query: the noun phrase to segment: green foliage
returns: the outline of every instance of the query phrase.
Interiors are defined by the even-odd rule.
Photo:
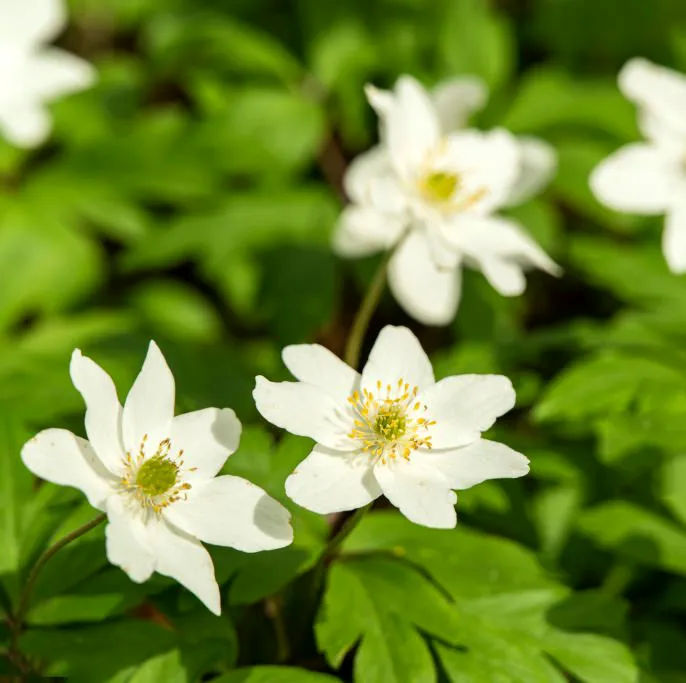
[[[351,555],[332,570],[316,630],[318,641],[332,666],[338,666],[352,646],[361,639],[355,658],[355,680],[368,682],[385,681],[432,681],[436,679],[431,653],[435,653],[450,680],[565,681],[565,676],[550,663],[546,655],[553,658],[563,669],[588,682],[636,680],[637,671],[627,647],[606,636],[580,632],[599,609],[607,611],[600,622],[591,620],[590,628],[607,628],[611,602],[595,605],[572,594],[549,578],[532,555],[509,541],[462,529],[444,533],[420,529],[395,514],[379,513],[366,519],[344,547]],[[563,599],[567,602],[563,610],[556,607]],[[579,602],[579,610],[569,606]]]
[[[686,287],[686,280],[669,272],[659,247],[662,219],[620,215],[599,204],[587,181],[596,164],[619,146],[639,139],[635,108],[618,91],[615,74],[628,58],[641,55],[686,71],[686,12],[680,0],[516,1],[500,0],[285,0],[72,0],[70,24],[57,43],[96,64],[97,86],[50,105],[55,133],[39,151],[16,150],[0,139],[0,679],[19,676],[89,683],[549,683],[686,683]],[[414,526],[379,502],[334,558],[323,557],[327,541],[346,515],[323,517],[297,507],[284,493],[284,480],[313,446],[308,439],[271,432],[259,418],[251,396],[255,374],[287,380],[279,354],[286,343],[322,343],[340,356],[362,293],[371,280],[372,260],[344,262],[333,256],[329,242],[342,206],[341,182],[346,163],[378,141],[377,121],[363,95],[366,82],[389,87],[401,73],[411,73],[430,86],[458,75],[479,75],[489,87],[489,102],[473,123],[546,139],[558,150],[559,172],[541,196],[507,211],[565,268],[562,279],[531,272],[522,297],[501,298],[478,273],[466,272],[456,323],[442,330],[416,325],[386,296],[373,320],[362,354],[382,324],[410,324],[432,356],[438,378],[459,373],[503,373],[514,380],[518,408],[499,422],[493,436],[528,455],[532,473],[522,481],[488,482],[459,493],[457,530],[439,531]],[[287,506],[293,517],[295,543],[278,551],[250,554],[210,546],[225,612],[215,618],[176,582],[158,575],[139,585],[106,561],[103,527],[71,544],[50,561],[36,584],[19,644],[30,664],[9,658],[10,622],[31,566],[47,547],[95,516],[79,491],[39,482],[21,465],[21,445],[38,430],[58,426],[83,435],[83,402],[69,380],[69,358],[75,347],[99,360],[125,396],[151,338],[158,340],[177,378],[177,413],[218,405],[235,409],[244,426],[240,446],[221,472],[248,478]]]

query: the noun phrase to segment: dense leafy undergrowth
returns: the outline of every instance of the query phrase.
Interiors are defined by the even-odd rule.
[[[294,517],[295,543],[281,550],[253,555],[211,547],[225,611],[217,618],[177,584],[158,575],[139,585],[106,561],[102,528],[84,536],[53,559],[37,584],[20,645],[40,674],[82,683],[322,683],[338,680],[366,683],[633,683],[686,683],[686,280],[669,272],[659,251],[660,220],[617,215],[599,204],[587,185],[592,167],[618,147],[639,138],[634,109],[617,90],[616,73],[625,60],[638,54],[686,71],[686,8],[677,0],[548,1],[310,0],[73,0],[71,24],[59,43],[97,65],[100,79],[94,88],[54,104],[55,136],[39,151],[19,151],[0,141],[0,618],[10,614],[32,562],[49,544],[94,516],[80,492],[37,481],[18,458],[22,444],[39,429],[58,425],[82,433],[83,403],[68,378],[69,355],[77,346],[102,363],[121,388],[131,384],[149,338],[157,339],[176,375],[178,413],[211,405],[232,407],[245,425],[240,447],[223,471],[247,477],[287,506]],[[488,105],[474,123],[542,137],[559,151],[559,172],[544,194],[510,211],[565,270],[560,279],[533,272],[524,296],[503,299],[475,272],[467,272],[457,320],[446,328],[425,328],[409,319],[390,296],[384,296],[363,351],[385,323],[410,325],[432,357],[438,376],[495,372],[513,378],[518,408],[499,422],[493,436],[530,457],[531,473],[521,480],[488,482],[458,494],[458,528],[444,532],[414,525],[380,502],[322,572],[316,561],[343,518],[318,516],[295,505],[284,495],[284,479],[312,448],[310,440],[278,433],[259,417],[251,397],[255,374],[286,380],[279,353],[285,344],[319,342],[339,354],[378,259],[345,262],[334,257],[328,243],[342,203],[342,176],[347,162],[376,141],[376,122],[363,94],[364,83],[389,86],[404,72],[430,84],[458,74],[478,74],[492,90]],[[0,680],[11,679],[12,665],[0,659]],[[0,654],[8,645],[9,629],[0,623]]]

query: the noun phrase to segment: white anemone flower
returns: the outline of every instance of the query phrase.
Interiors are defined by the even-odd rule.
[[[254,396],[258,410],[268,421],[294,434],[313,438],[318,444],[286,480],[286,493],[293,501],[314,512],[325,514],[361,508],[384,494],[410,521],[430,527],[449,528],[456,526],[455,489],[466,489],[488,479],[521,477],[529,472],[528,459],[505,445],[481,438],[481,433],[489,429],[499,417],[515,405],[515,393],[508,377],[493,375],[458,375],[435,382],[432,366],[415,335],[405,327],[387,326],[380,332],[361,375],[320,345],[295,345],[284,348],[282,360],[298,381],[274,383],[257,376]]]
[[[62,0],[0,0],[0,133],[12,143],[20,147],[33,147],[45,140],[50,132],[52,123],[45,104],[64,95],[82,90],[90,86],[95,80],[95,71],[89,63],[65,51],[45,45],[62,31],[67,21],[65,6]]]
[[[671,272],[686,273],[686,76],[641,58],[634,58],[625,65],[619,75],[619,86],[622,93],[638,106],[639,126],[647,141],[626,145],[599,164],[591,175],[590,184],[597,198],[610,208],[621,212],[644,215],[667,215],[662,240],[663,253]]]
[[[400,305],[411,315],[424,324],[445,325],[453,319],[459,305],[461,290],[461,268],[465,265],[480,269],[492,285],[504,296],[520,295],[525,289],[524,269],[536,267],[557,275],[559,268],[513,220],[493,215],[498,210],[527,199],[548,181],[555,169],[555,156],[548,144],[535,140],[519,140],[503,129],[487,132],[458,128],[466,123],[469,113],[483,104],[486,92],[476,79],[462,79],[439,86],[432,97],[414,78],[402,76],[391,93],[368,87],[368,98],[380,117],[381,144],[354,160],[345,177],[345,190],[352,203],[344,210],[333,238],[333,249],[342,256],[356,257],[394,248],[389,265],[389,285]]]
[[[73,383],[86,403],[85,426],[89,441],[62,429],[46,429],[25,444],[21,459],[32,472],[45,480],[82,490],[91,505],[107,514],[106,547],[109,562],[122,568],[134,582],[143,583],[155,572],[171,577],[193,592],[214,614],[220,614],[220,596],[211,557],[200,541],[250,552],[280,548],[290,544],[293,538],[289,512],[260,488],[241,478],[227,475],[215,477],[230,454],[237,449],[242,428],[233,410],[210,408],[174,417],[175,380],[156,343],[151,343],[142,369],[121,408],[113,381],[103,369],[78,350],[73,353],[70,370]]]

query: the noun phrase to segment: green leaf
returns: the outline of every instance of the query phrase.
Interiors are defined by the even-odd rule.
[[[134,619],[123,619],[83,628],[30,630],[22,636],[21,649],[28,655],[38,657],[47,662],[46,675],[67,677],[76,683],[118,683],[131,680],[141,683],[155,682],[192,683],[219,662],[223,666],[234,666],[236,654],[236,637],[231,623],[225,618],[218,618],[203,611],[179,618],[171,623],[164,617],[165,626],[161,627],[153,622]]]
[[[660,493],[662,501],[669,507],[672,512],[682,523],[686,525],[686,454],[681,454],[666,461],[663,465],[661,473],[660,486]]]
[[[120,615],[142,602],[148,594],[154,592],[154,584],[135,584],[117,567],[100,573],[79,583],[75,591],[58,595],[39,601],[29,612],[27,620],[31,625],[46,626],[70,623],[103,621],[109,617]]]
[[[515,99],[501,124],[516,133],[543,133],[566,128],[581,128],[602,130],[615,135],[619,140],[627,142],[638,137],[635,108],[620,92],[615,83],[598,79],[583,79],[552,67],[543,67],[527,72],[521,82]]]
[[[566,679],[548,660],[565,637],[576,638],[559,658],[561,665],[587,683],[598,683],[603,672],[618,672],[619,681],[633,681],[638,672],[627,648],[615,640],[582,632],[591,629],[619,633],[624,614],[619,604],[602,597],[578,597],[546,576],[532,554],[514,543],[459,527],[452,531],[423,529],[396,514],[378,513],[366,517],[344,545],[344,568],[352,567],[360,576],[336,579],[342,584],[326,594],[322,619],[317,626],[318,641],[333,665],[339,663],[361,634],[364,639],[370,621],[362,615],[345,619],[351,606],[378,599],[377,611],[397,612],[396,621],[407,620],[429,636],[435,635],[439,642],[432,643],[451,680],[462,681],[505,681],[513,683],[561,683]],[[451,597],[452,601],[439,600],[420,579],[389,568],[392,560],[375,559],[384,551],[395,555],[398,568],[407,562],[418,568]],[[595,668],[583,656],[585,637],[593,647],[605,646],[607,661]]]
[[[162,681],[166,683],[191,683],[192,679],[190,678],[181,658],[181,654],[179,650],[172,650],[172,651],[156,656],[146,661],[143,665],[136,669],[135,673],[128,679],[128,683],[158,683]]]
[[[486,0],[464,0],[460,2],[445,2],[445,14],[440,19],[438,39],[438,52],[442,69],[451,76],[458,74],[472,74],[482,77],[491,88],[502,85],[509,76],[514,64],[514,42],[510,27],[506,21],[491,10],[490,5]]]
[[[239,21],[212,12],[199,13],[175,16],[170,13],[161,14],[151,23],[148,40],[154,56],[172,72],[192,66],[227,69],[238,73],[271,76],[288,83],[298,80],[303,74],[302,66],[274,37]]]
[[[259,304],[262,311],[268,318],[271,330],[278,341],[283,344],[293,343],[313,337],[318,331],[331,323],[339,288],[339,279],[333,256],[326,250],[282,247],[270,251],[264,255],[264,271],[270,275],[264,278]],[[313,282],[317,283],[316,287],[311,286]]]
[[[546,637],[546,649],[548,653],[574,675],[587,683],[638,683],[639,675],[629,649],[616,641],[603,636],[587,634],[573,634],[558,632],[553,632]]]
[[[299,170],[314,161],[323,143],[326,127],[321,107],[298,93],[283,90],[262,88],[247,88],[231,92],[226,98],[226,104],[212,115],[201,129],[208,152],[216,158],[216,164],[231,174],[263,175],[272,177]]]
[[[130,301],[133,308],[138,310],[152,329],[162,336],[197,342],[215,342],[221,337],[222,323],[218,313],[209,302],[198,290],[179,282],[159,278],[154,281],[140,286],[131,292]]]
[[[312,70],[319,82],[326,87],[346,91],[346,85],[351,81],[361,86],[376,64],[379,56],[372,36],[362,22],[351,19],[334,21],[324,30],[317,31],[313,36],[313,43],[310,50]]]
[[[609,291],[621,300],[654,312],[660,306],[672,311],[672,315],[683,315],[686,308],[686,279],[677,277],[669,272],[661,252],[657,244],[628,246],[600,237],[584,237],[576,236],[571,244],[569,257],[574,267],[580,270],[592,283]],[[637,278],[635,273],[640,273],[641,277]]]
[[[581,422],[590,418],[606,417],[626,411],[639,394],[647,393],[664,396],[666,392],[682,392],[684,381],[683,373],[677,365],[673,369],[657,351],[648,350],[644,356],[613,352],[582,359],[564,371],[550,384],[533,413],[538,420],[561,420],[567,422]]]
[[[595,542],[605,548],[644,565],[655,567],[680,574],[686,574],[686,531],[669,520],[629,502],[619,501],[612,501],[597,506],[583,513],[579,521],[580,529]]]
[[[7,328],[26,316],[38,313],[55,313],[63,310],[92,291],[101,280],[101,253],[98,247],[75,230],[73,225],[65,224],[46,205],[42,206],[29,194],[20,197],[12,207],[4,212],[0,207],[0,269],[3,274],[3,286],[0,290],[0,330]]]
[[[0,578],[3,582],[20,568],[21,549],[26,517],[25,508],[31,499],[34,481],[33,475],[25,467],[20,458],[20,450],[30,435],[21,424],[9,414],[3,413],[0,419],[0,549]]]
[[[449,531],[428,529],[412,524],[402,516],[392,513],[376,513],[367,517],[353,533],[344,546],[345,552],[365,552],[386,550],[423,568],[455,598],[471,598],[553,586],[533,554],[515,543],[495,536],[489,536],[461,526]]]
[[[21,650],[30,656],[38,657],[50,662],[45,674],[56,676],[66,676],[75,683],[104,683],[119,672],[141,664],[150,658],[168,651],[174,648],[176,639],[173,633],[152,623],[135,620],[121,620],[86,628],[67,630],[31,630],[24,634],[21,641]]]
[[[557,671],[553,665],[543,660],[533,659],[528,651],[507,640],[497,641],[498,650],[494,652],[487,650],[483,652],[476,650],[456,650],[438,642],[434,646],[442,667],[451,683],[564,683],[565,679],[561,673]]]
[[[416,571],[403,563],[384,558],[350,560],[335,565],[329,573],[324,601],[315,629],[318,644],[332,665],[339,667],[344,656],[359,639],[360,645],[355,660],[355,680],[367,683],[421,683],[435,681],[435,674],[430,652],[415,627],[435,633],[448,640],[457,627],[457,617],[443,596]]]
[[[331,676],[292,667],[262,666],[241,668],[214,679],[212,683],[334,683],[340,680]]]
[[[577,516],[581,508],[582,495],[578,486],[563,485],[548,488],[538,494],[533,502],[533,514],[541,542],[541,550],[546,559],[557,559],[562,552],[576,521]]]

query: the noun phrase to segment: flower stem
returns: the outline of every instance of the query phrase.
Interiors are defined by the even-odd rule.
[[[62,549],[106,520],[106,514],[101,514],[56,542],[41,555],[32,568],[20,596],[17,608],[11,620],[11,644],[9,654],[18,656],[18,641],[30,602],[31,595],[41,571],[50,559]]]
[[[351,367],[356,369],[358,365],[362,346],[370,321],[378,305],[384,290],[386,279],[388,257],[384,257],[374,275],[372,281],[356,314],[346,345],[344,356],[344,361]]]
[[[352,515],[348,517],[338,531],[329,541],[322,555],[322,563],[335,556],[340,547],[349,536],[369,510],[371,509],[372,505],[371,503],[363,507],[357,509]]]

